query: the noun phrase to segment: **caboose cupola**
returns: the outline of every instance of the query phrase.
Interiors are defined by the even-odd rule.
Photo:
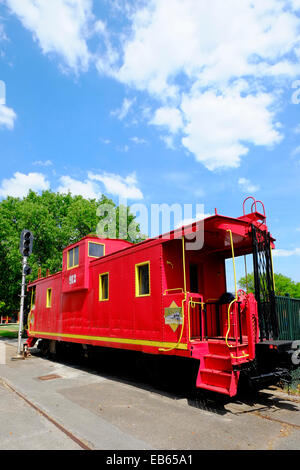
[[[63,251],[62,285],[63,293],[71,292],[90,288],[90,281],[89,268],[91,263],[110,254],[131,246],[131,243],[124,240],[102,239],[96,236],[88,236],[81,239],[80,241],[69,246]]]

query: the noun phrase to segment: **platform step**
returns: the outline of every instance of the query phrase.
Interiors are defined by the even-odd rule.
[[[229,354],[228,356],[215,354],[211,353],[204,355],[204,358],[209,358],[219,360],[227,360],[231,361],[231,357]]]
[[[209,355],[219,356],[221,358],[227,359],[225,358],[231,359],[231,354],[236,355],[240,355],[240,353],[238,353],[239,350],[240,352],[245,345],[233,345],[229,348],[226,344],[222,343],[218,343],[210,342],[208,344]]]
[[[229,390],[231,385],[232,377],[232,372],[225,372],[220,370],[204,368],[199,371],[200,373],[200,378],[199,382],[204,385],[220,387],[226,388]]]
[[[197,388],[207,389],[205,390],[213,391],[217,393],[225,394],[226,395],[230,395],[230,393],[229,389],[222,387],[215,386],[203,383]]]
[[[211,369],[205,368],[200,370],[201,374],[203,373],[210,374],[219,375],[227,378],[231,378],[232,374],[232,372],[228,372],[222,371],[215,369]]]
[[[224,356],[230,356],[230,352],[228,346],[224,343],[208,342],[208,349],[210,354],[212,354]]]
[[[205,362],[201,365],[206,369],[214,370],[222,372],[226,372],[231,373],[232,371],[232,365],[231,358],[228,356],[223,356],[215,354],[207,354],[203,356]]]

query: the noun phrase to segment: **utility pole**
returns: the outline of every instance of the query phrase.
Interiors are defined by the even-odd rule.
[[[28,257],[24,256],[22,262],[22,282],[21,293],[20,310],[19,321],[18,342],[18,346],[17,355],[21,357],[21,340],[23,327],[24,317],[24,306],[25,294],[26,278],[25,269],[27,265],[27,258]]]
[[[20,252],[23,258],[22,261],[22,279],[21,290],[20,311],[19,320],[18,343],[17,356],[11,359],[24,359],[22,352],[21,340],[23,328],[24,318],[24,302],[25,298],[26,276],[31,273],[31,268],[27,265],[27,261],[28,257],[32,253],[33,239],[33,235],[30,231],[25,229],[21,232],[20,247]]]

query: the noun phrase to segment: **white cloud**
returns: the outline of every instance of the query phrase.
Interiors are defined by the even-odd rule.
[[[80,181],[72,178],[69,176],[62,176],[60,179],[61,185],[57,188],[57,192],[61,193],[66,194],[70,192],[73,195],[80,195],[84,198],[89,199],[99,199],[101,196],[101,192],[96,184],[88,179],[84,181]]]
[[[0,43],[6,41],[8,40],[7,36],[5,32],[4,26],[1,22],[0,24]],[[2,48],[1,47],[1,43],[0,45],[0,58],[4,57],[5,55],[4,49]],[[2,19],[0,16],[0,20]],[[0,4],[1,2],[1,0],[0,0]]]
[[[33,161],[33,165],[38,166],[45,166],[45,167],[53,165],[53,162],[50,160],[43,161],[39,160],[34,162]]]
[[[172,135],[163,135],[159,138],[165,143],[166,148],[170,149],[171,150],[175,150],[175,146],[174,139]]]
[[[292,250],[281,249],[277,249],[273,250],[273,255],[276,257],[287,257],[300,255],[300,248],[296,248]]]
[[[300,154],[300,145],[298,146],[292,150],[291,155],[293,157],[294,157]]]
[[[253,193],[259,190],[259,186],[257,185],[252,184],[250,180],[246,178],[239,178],[238,183],[241,189],[245,192]]]
[[[129,150],[129,146],[127,145],[123,145],[125,146],[117,146],[116,149],[118,152],[123,152],[127,153]]]
[[[6,127],[7,129],[12,130],[14,127],[15,121],[17,117],[17,116],[13,109],[8,107],[5,105],[0,103],[0,128]]]
[[[197,160],[203,163],[208,169],[212,170],[223,167],[238,167],[242,156],[248,153],[248,143],[269,146],[280,142],[282,137],[274,126],[274,114],[267,108],[273,104],[273,96],[263,93],[259,93],[255,95],[241,96],[237,89],[228,87],[222,94],[214,91],[198,92],[183,96],[181,107],[185,115],[187,123],[183,130],[186,135],[182,140],[183,145],[191,152],[195,154]]]
[[[288,60],[284,57],[298,42],[299,17],[285,9],[289,2],[282,0],[245,0],[241,3],[234,0],[214,0],[214,2],[194,0],[172,0],[172,9],[168,0],[150,0],[143,9],[138,9],[133,17],[132,32],[124,46],[124,62],[119,72],[119,78],[127,83],[133,84],[138,88],[147,90],[153,93],[172,93],[179,88],[173,79],[176,75],[183,72],[191,79],[200,79],[204,86],[214,83],[223,83],[234,77],[278,73],[274,66]]]
[[[108,145],[112,142],[108,139],[104,139],[100,138],[100,141],[106,145]]]
[[[113,66],[118,61],[119,57],[119,53],[113,45],[112,47],[110,31],[107,28],[106,24],[103,21],[99,20],[94,24],[94,33],[101,37],[104,46],[102,51],[94,55],[95,66],[100,74],[109,75],[114,75]],[[112,5],[109,6],[112,8]]]
[[[136,144],[146,144],[148,143],[147,140],[134,136],[136,137],[132,137],[130,140]]]
[[[39,43],[43,53],[54,53],[58,54],[63,58],[66,65],[76,72],[87,69],[91,58],[87,43],[90,34],[89,29],[91,20],[93,19],[92,10],[92,0],[6,0],[6,2],[12,12],[17,15],[25,28],[31,31],[35,40]]]
[[[102,182],[104,186],[106,191],[110,194],[119,196],[125,199],[143,199],[143,195],[141,191],[137,185],[137,179],[135,173],[132,174],[124,178],[119,175],[108,173],[98,174],[94,174],[90,171],[88,174],[89,179],[93,181],[97,181]]]
[[[127,98],[125,98],[120,109],[113,110],[110,114],[113,116],[116,116],[119,120],[123,120],[128,114],[130,109],[134,103],[135,101],[135,99],[131,100]]]
[[[38,173],[34,173],[24,174],[17,171],[12,178],[8,179],[3,179],[1,183],[0,192],[0,197],[5,197],[9,196],[21,198],[27,195],[30,189],[36,192],[50,189],[50,183],[46,179],[45,175]]]
[[[3,24],[0,23],[0,40],[3,41],[1,40],[5,40],[7,39],[4,28]]]
[[[175,108],[163,107],[156,110],[154,117],[151,119],[150,123],[159,126],[163,126],[167,128],[172,133],[176,133],[183,127],[183,123],[181,114],[179,110]]]
[[[0,128],[6,127],[7,129],[11,130],[14,128],[14,124],[17,117],[17,116],[13,109],[6,106],[6,83],[2,80],[0,78]],[[0,26],[0,41],[3,39],[1,35],[1,23]],[[0,49],[0,58],[3,53]]]
[[[7,36],[5,32],[4,25],[0,23],[0,41],[3,42],[8,40]],[[4,53],[0,48],[0,58],[3,53],[4,55]],[[1,16],[0,18],[1,20]]]
[[[299,0],[213,0],[152,0],[137,2],[114,2],[114,12],[125,17],[126,24],[123,30],[119,28],[117,33],[100,19],[96,19],[92,12],[93,0],[5,0],[11,11],[17,15],[25,27],[30,30],[44,53],[55,53],[60,55],[66,65],[77,72],[85,71],[92,61],[100,73],[113,77],[126,85],[146,92],[156,99],[156,109],[151,111],[154,118],[147,117],[149,123],[168,129],[169,134],[162,136],[167,146],[174,147],[173,134],[180,133],[181,143],[200,162],[210,170],[239,167],[242,157],[248,154],[250,146],[270,146],[278,144],[283,137],[276,116],[281,87],[291,86],[291,80],[300,74],[300,32]],[[111,112],[121,120],[127,116],[135,100],[125,98],[121,107]],[[98,50],[93,54],[89,49],[89,38],[98,39]],[[147,102],[143,109],[150,109]]]
[[[291,0],[291,1],[293,8],[293,9],[298,10],[300,9],[300,0]]]
[[[150,0],[141,8],[137,8],[131,17],[132,23],[131,33],[123,43],[123,61],[118,70],[115,66],[114,76],[124,83],[137,89],[146,91],[161,102],[150,123],[168,127],[171,133],[182,131],[182,144],[201,162],[210,170],[239,166],[241,157],[249,153],[249,145],[266,146],[278,144],[283,137],[280,133],[274,107],[278,85],[284,86],[300,73],[299,56],[299,35],[300,19],[287,0],[244,0],[240,2],[233,0],[216,0],[212,2],[195,0],[172,0],[172,8],[168,0]],[[293,7],[297,6],[294,0]]]
[[[141,191],[138,187],[137,177],[134,173],[129,175],[125,178],[117,174],[105,173],[106,172],[96,174],[92,172],[88,172],[87,178],[83,180],[74,179],[68,175],[60,176],[60,184],[56,191],[65,194],[69,192],[73,195],[80,195],[87,199],[99,199],[103,193],[114,195],[126,199],[142,199],[143,195]]]

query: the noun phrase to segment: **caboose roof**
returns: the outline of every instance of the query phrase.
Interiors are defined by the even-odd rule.
[[[268,229],[265,223],[265,215],[256,212],[236,218],[216,214],[206,218],[178,228],[171,232],[160,236],[163,242],[172,239],[180,238],[184,235],[187,236],[199,231],[203,231],[203,245],[201,249],[202,253],[223,252],[225,257],[232,257],[230,235],[229,231],[231,230],[236,255],[245,254],[252,252],[252,241],[251,226],[254,225],[262,231],[267,231]],[[273,243],[276,240],[271,237]]]
[[[127,247],[123,248],[99,258],[92,260],[89,264],[100,263],[105,259],[117,257],[123,254],[140,250],[160,244],[164,244],[174,240],[181,240],[183,236],[187,236],[197,232],[203,232],[203,244],[198,250],[203,254],[218,253],[229,259],[232,255],[229,229],[231,229],[234,246],[235,256],[247,254],[252,252],[252,241],[251,228],[252,224],[264,231],[269,230],[265,224],[265,216],[256,212],[236,218],[216,214],[206,218],[175,229],[167,233],[148,239],[136,244],[129,242]],[[97,240],[98,242],[109,241],[120,241],[120,239],[101,239],[96,235],[88,235],[79,241],[68,246],[64,251],[71,248],[84,240]],[[273,249],[275,239],[271,237],[272,247]],[[186,242],[192,243],[193,239]],[[31,285],[39,280],[35,280]],[[57,272],[51,276],[57,275]],[[40,279],[49,279],[49,277]]]
[[[63,251],[68,250],[85,240],[93,241],[93,240],[98,242],[101,243],[106,241],[115,242],[113,241],[119,242],[120,240],[121,239],[105,238],[99,238],[99,236],[92,234],[90,235],[88,235],[73,243],[65,247]],[[128,243],[129,246],[132,246],[132,243],[126,240],[121,240],[125,243]]]
[[[252,224],[263,230],[267,230],[267,226],[262,222],[266,219],[262,214],[255,212],[238,218],[234,218],[217,214],[181,227],[175,229],[167,233],[143,241],[120,250],[105,257],[113,257],[120,256],[120,254],[134,250],[138,250],[159,244],[167,243],[176,239],[181,240],[182,236],[187,236],[198,231],[203,231],[204,235],[204,242],[200,252],[204,253],[223,252],[225,258],[232,256],[229,230],[231,230],[234,244],[235,256],[252,253],[252,243],[251,228]],[[92,261],[92,263],[101,262],[102,258]],[[276,240],[271,237],[273,243]]]

